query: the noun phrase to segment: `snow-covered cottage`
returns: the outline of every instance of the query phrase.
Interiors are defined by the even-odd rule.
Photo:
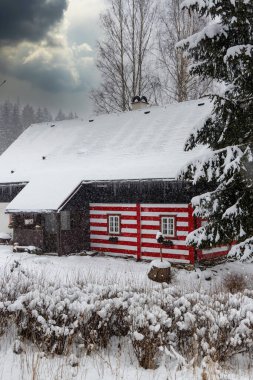
[[[13,230],[13,240],[21,245],[34,245],[41,248],[44,252],[57,252],[62,255],[89,249],[117,255],[130,255],[139,259],[159,256],[160,245],[156,242],[156,233],[161,230],[166,240],[163,246],[163,254],[173,262],[190,263],[206,257],[226,254],[226,247],[197,252],[185,244],[186,235],[195,228],[198,221],[193,217],[190,202],[192,196],[201,190],[193,187],[190,183],[177,181],[176,177],[181,167],[194,158],[205,152],[207,148],[201,147],[191,152],[184,152],[184,143],[191,130],[205,119],[211,113],[211,105],[208,100],[201,100],[175,104],[164,107],[151,107],[123,113],[99,116],[89,120],[75,120],[31,125],[0,157],[0,202],[7,204],[6,211],[10,216],[10,223]]]

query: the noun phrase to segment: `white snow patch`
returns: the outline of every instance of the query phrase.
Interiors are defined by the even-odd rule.
[[[139,333],[136,331],[134,331],[133,335],[135,340],[140,341],[142,341],[144,339],[144,335],[140,333]]]
[[[154,267],[159,268],[170,268],[171,266],[171,265],[168,261],[164,261],[164,258],[163,261],[162,261],[158,259],[157,260],[153,260],[150,264],[150,268]]]
[[[4,232],[0,232],[0,239],[6,240],[10,240],[11,238],[10,234]]]

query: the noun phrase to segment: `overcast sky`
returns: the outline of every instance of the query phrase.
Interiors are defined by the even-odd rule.
[[[35,106],[47,106],[54,112],[60,108],[69,111],[76,111],[79,115],[91,114],[91,105],[88,98],[91,87],[96,87],[99,82],[99,75],[96,70],[94,60],[96,53],[96,40],[102,35],[99,26],[99,15],[106,5],[106,0],[0,0],[0,82],[7,78],[7,83],[0,88],[0,102],[6,99],[14,101],[19,98],[21,104],[29,103]]]

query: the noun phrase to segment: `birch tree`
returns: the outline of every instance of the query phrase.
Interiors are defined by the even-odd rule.
[[[98,113],[104,112],[123,111],[130,109],[130,101],[133,96],[138,95],[144,95],[155,98],[155,94],[156,90],[159,85],[158,75],[150,70],[150,63],[152,59],[151,53],[154,46],[154,26],[157,19],[157,3],[149,0],[110,0],[110,6],[106,12],[102,14],[100,19],[102,28],[104,35],[103,41],[98,43],[98,48],[97,67],[101,75],[101,85],[99,89],[93,91],[91,96],[94,102],[95,108]]]
[[[176,49],[175,46],[180,40],[186,38],[202,29],[206,22],[206,19],[200,17],[195,13],[190,14],[187,10],[181,10],[181,6],[182,0],[166,0],[161,7],[159,14],[158,47],[158,59],[160,70],[160,76],[163,98],[163,102],[174,101],[181,102],[192,99],[196,99],[204,95],[210,86],[211,80],[201,80],[197,75],[193,76],[189,76],[189,67],[191,62],[182,50]]]

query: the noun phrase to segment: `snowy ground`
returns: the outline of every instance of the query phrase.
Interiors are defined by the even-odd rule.
[[[54,281],[68,282],[78,277],[84,277],[92,282],[105,283],[117,283],[122,284],[130,282],[133,285],[150,287],[157,286],[147,278],[147,272],[151,263],[145,262],[137,262],[133,259],[127,259],[111,257],[91,256],[64,256],[60,257],[53,255],[44,255],[40,256],[26,253],[12,253],[12,247],[8,246],[0,245],[0,271],[3,271],[6,266],[13,264],[14,261],[18,261],[24,268],[27,268]],[[229,273],[241,273],[247,277],[253,275],[253,264],[233,262],[228,262],[203,271],[197,269],[194,271],[178,270],[174,270],[175,275],[173,281],[174,284],[188,291],[197,290],[207,291],[215,288],[220,285],[223,278]]]
[[[28,380],[32,379],[47,380],[59,379],[66,380],[74,379],[81,380],[123,380],[128,379],[135,380],[181,380],[204,379],[201,369],[184,366],[180,369],[177,361],[168,358],[162,361],[158,369],[154,370],[144,370],[139,366],[131,346],[125,338],[118,340],[114,338],[109,347],[98,353],[80,358],[78,367],[72,367],[69,363],[69,357],[57,356],[52,357],[44,355],[33,345],[25,345],[25,351],[20,355],[13,354],[13,343],[15,339],[15,331],[9,331],[0,338],[0,380],[17,380],[21,379]],[[10,246],[0,246],[0,272],[2,276],[7,267],[18,261],[22,267],[30,270],[36,275],[48,278],[53,282],[68,283],[81,278],[93,284],[110,284],[129,285],[148,289],[160,287],[162,292],[162,285],[153,283],[148,279],[146,274],[149,267],[148,263],[142,262],[138,263],[133,260],[126,260],[121,258],[72,256],[68,257],[46,256],[39,256],[23,253],[13,253]],[[206,293],[218,291],[222,285],[223,278],[229,273],[242,273],[252,281],[253,264],[228,263],[203,271],[198,270],[190,272],[183,270],[173,270],[174,274],[172,284],[186,291],[197,291]],[[220,371],[216,368],[207,368],[208,376],[206,380],[212,379],[231,380],[237,379],[248,380],[253,379],[252,357],[245,355],[236,358]],[[253,287],[252,282],[249,287]]]

